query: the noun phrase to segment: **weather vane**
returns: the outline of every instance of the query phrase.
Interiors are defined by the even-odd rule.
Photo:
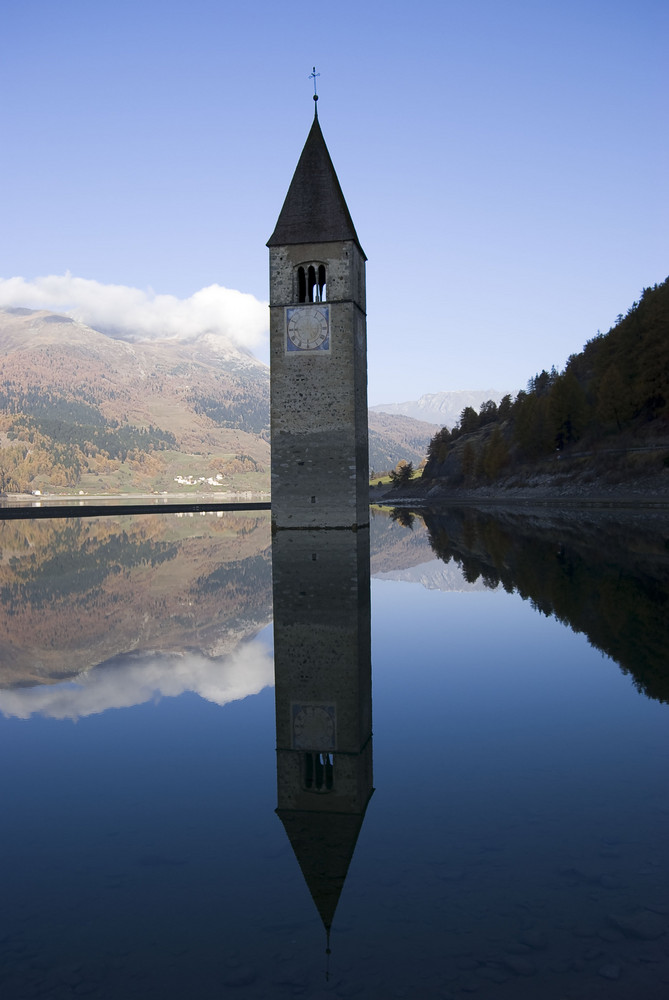
[[[313,79],[314,87],[314,95],[313,97],[314,101],[318,101],[317,86],[316,80],[320,75],[320,73],[316,73],[315,66],[312,68],[312,72],[309,76],[309,79]]]

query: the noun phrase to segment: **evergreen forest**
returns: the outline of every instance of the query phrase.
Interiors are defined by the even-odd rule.
[[[0,453],[0,491],[28,491],[37,476],[48,475],[52,485],[63,487],[74,487],[84,472],[105,470],[115,463],[134,462],[141,466],[149,462],[151,453],[174,447],[176,440],[174,435],[153,426],[142,428],[105,418],[95,406],[81,400],[67,398],[33,384],[26,389],[7,380],[0,388],[0,429],[4,434],[7,442]]]
[[[473,487],[495,483],[514,476],[517,483],[532,470],[566,468],[568,463],[571,473],[614,481],[658,471],[669,465],[669,278],[661,284],[643,289],[640,297],[606,334],[598,333],[580,353],[571,355],[563,371],[545,370],[534,376],[513,400],[509,394],[498,403],[485,401],[478,411],[466,406],[453,429],[443,428],[431,439],[423,479],[446,478],[450,485]]]

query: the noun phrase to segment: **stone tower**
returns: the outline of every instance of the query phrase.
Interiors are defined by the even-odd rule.
[[[365,269],[366,261],[315,113],[313,122],[274,231],[268,243],[270,254],[270,302],[272,521],[274,528],[349,528],[369,524]]]

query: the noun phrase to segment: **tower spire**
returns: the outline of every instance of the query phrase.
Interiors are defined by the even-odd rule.
[[[316,115],[298,163],[274,231],[267,246],[289,245],[352,240],[362,250],[332,162]]]
[[[317,104],[318,100],[317,88],[317,84],[316,80],[321,74],[316,72],[315,65],[312,69],[312,73],[309,75],[309,79],[313,79],[314,87],[314,92],[313,99],[315,103],[314,106],[315,118],[318,118]]]

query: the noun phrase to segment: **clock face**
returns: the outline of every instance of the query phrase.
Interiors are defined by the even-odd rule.
[[[334,705],[307,705],[292,705],[293,719],[293,745],[295,749],[318,751],[335,751],[335,710]]]
[[[286,309],[286,352],[299,352],[329,351],[329,306],[322,305],[307,305]]]

